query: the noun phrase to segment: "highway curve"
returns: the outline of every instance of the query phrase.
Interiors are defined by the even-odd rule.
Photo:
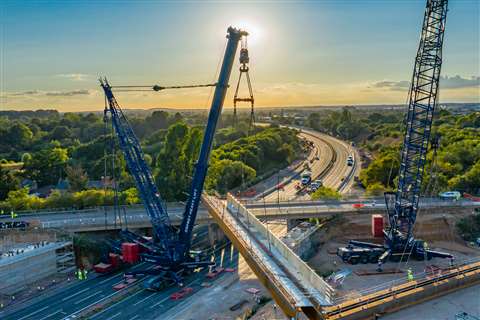
[[[348,193],[353,183],[353,177],[358,174],[359,169],[358,152],[346,142],[322,133],[308,129],[302,128],[299,136],[313,142],[314,148],[306,161],[310,166],[313,180],[322,179],[324,186],[332,188],[342,193]],[[283,201],[298,199],[310,199],[310,195],[297,196],[295,186],[299,181],[299,177],[284,185],[282,189],[275,191],[264,197],[266,202]],[[355,160],[354,168],[347,165],[347,159],[349,155],[353,156]]]

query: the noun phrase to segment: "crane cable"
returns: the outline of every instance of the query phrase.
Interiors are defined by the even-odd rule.
[[[209,87],[213,87],[217,86],[217,83],[209,83],[211,84],[207,84],[185,85],[170,86],[150,85],[127,85],[115,86],[111,86],[111,88],[118,88],[121,90],[114,90],[117,92],[128,92],[151,91],[157,91],[172,89],[198,88]]]

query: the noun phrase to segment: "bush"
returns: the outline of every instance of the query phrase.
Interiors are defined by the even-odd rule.
[[[310,197],[314,200],[337,200],[341,199],[341,194],[337,191],[331,188],[325,187],[321,187],[315,191]]]

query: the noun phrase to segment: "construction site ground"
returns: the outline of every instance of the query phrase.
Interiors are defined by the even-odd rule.
[[[358,296],[362,290],[381,285],[393,280],[406,279],[405,270],[410,267],[414,274],[423,272],[427,265],[434,265],[441,268],[449,267],[451,261],[447,259],[433,259],[429,261],[413,261],[397,263],[390,262],[385,264],[384,269],[400,269],[401,273],[393,274],[366,275],[360,276],[354,272],[376,272],[376,264],[370,264],[346,265],[336,256],[335,252],[337,247],[346,245],[349,239],[381,242],[383,240],[371,238],[370,214],[346,219],[339,218],[335,220],[326,228],[317,232],[312,241],[318,245],[318,250],[308,263],[320,274],[325,275],[330,272],[344,268],[350,268],[353,272],[338,289],[340,297],[349,298]],[[259,320],[268,319],[287,319],[273,301],[260,306],[255,301],[255,296],[245,290],[255,288],[260,290],[259,296],[270,297],[269,293],[262,286],[240,255],[237,272],[224,276],[212,286],[187,299],[176,308],[163,315],[161,319],[242,319],[249,315],[249,319]],[[397,312],[389,315],[380,315],[379,319],[386,319],[397,320],[411,318],[411,315],[422,314],[421,319],[452,319],[456,313],[465,312],[478,316],[480,301],[480,286],[477,285]],[[417,227],[417,232],[422,239],[428,241],[430,247],[436,249],[452,253],[458,261],[470,259],[480,255],[480,249],[468,246],[457,235],[454,227],[456,220],[461,217],[448,212],[443,215],[428,215],[420,216]],[[286,223],[281,221],[269,222],[269,227],[278,237],[286,234]],[[246,301],[241,307],[233,311],[229,308],[245,300]],[[411,310],[425,310],[419,313]],[[252,309],[256,311],[250,315]]]

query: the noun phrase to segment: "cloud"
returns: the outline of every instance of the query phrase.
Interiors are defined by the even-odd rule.
[[[42,96],[48,96],[67,97],[83,95],[89,95],[93,93],[93,91],[92,90],[84,89],[75,89],[77,90],[63,91],[47,91],[33,90],[17,92],[8,92],[3,95],[15,97]]]
[[[408,81],[381,81],[372,84],[371,87],[378,88],[386,88],[392,90],[398,91],[402,91],[406,90],[410,86],[410,82]]]
[[[83,81],[87,80],[90,76],[86,74],[76,73],[72,73],[70,74],[59,74],[55,75],[56,77],[65,78],[74,81]]]
[[[480,76],[473,76],[470,78],[464,78],[458,75],[450,77],[448,76],[441,76],[440,81],[440,87],[443,89],[454,89],[475,87],[480,86]],[[410,86],[410,82],[405,80],[401,81],[391,81],[385,80],[383,81],[375,82],[368,87],[371,88],[383,88],[395,91],[403,91],[407,90]]]
[[[440,82],[440,86],[443,88],[463,88],[480,86],[480,76],[472,76],[470,79],[466,78],[462,78],[461,76],[457,75],[452,77],[444,76],[446,77],[441,77]]]
[[[63,91],[58,91],[46,92],[45,95],[48,96],[69,96],[84,95],[88,95],[91,93],[90,90],[84,89],[79,89],[81,90]]]

